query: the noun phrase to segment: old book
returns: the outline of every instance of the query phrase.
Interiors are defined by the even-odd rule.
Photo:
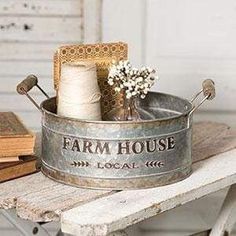
[[[34,151],[35,135],[28,130],[23,124],[17,116],[12,112],[0,112],[0,158],[3,157],[8,157],[26,155],[30,155],[34,153]]]
[[[0,163],[0,182],[13,179],[24,176],[29,174],[34,173],[38,171],[36,167],[36,162],[37,158],[34,156],[22,156],[24,157],[20,157],[20,161],[16,162],[8,163]]]
[[[1,157],[0,159],[0,163],[13,162],[21,161],[20,160],[18,156],[14,156],[16,157]]]

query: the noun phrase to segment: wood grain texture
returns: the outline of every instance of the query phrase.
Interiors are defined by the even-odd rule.
[[[8,209],[11,208],[16,208],[17,213],[20,217],[34,221],[58,221],[60,216],[61,212],[65,210],[85,203],[108,194],[112,192],[106,191],[91,190],[81,189],[77,188],[58,183],[46,177],[41,173],[37,173],[32,175],[1,184],[0,187],[0,208]]]
[[[0,95],[1,104],[0,105],[0,111],[5,111],[9,110],[9,104],[11,104],[11,110],[14,110],[14,112],[27,111],[36,111],[38,112],[36,108],[29,100],[26,96],[17,94],[9,93],[10,94],[6,94]],[[37,95],[33,95],[37,102],[39,104],[46,99],[44,95],[39,94]],[[19,103],[15,101],[20,101]]]
[[[231,235],[231,233],[236,222],[235,220],[236,204],[236,184],[235,184],[230,187],[230,188],[223,204],[218,217],[216,223],[213,227],[211,231],[209,236],[224,236],[227,234]]]
[[[102,15],[103,19],[102,24],[102,40],[106,42],[120,40],[128,43],[129,47],[129,58],[132,62],[135,67],[142,65],[143,61],[143,53],[142,49],[143,37],[146,37],[144,28],[143,27],[143,6],[144,0],[136,0],[134,5],[134,0],[115,0],[111,1],[107,0],[103,0],[103,11]]]
[[[229,60],[235,58],[236,52],[235,46],[233,47],[236,35],[236,31],[234,23],[236,2],[233,0],[228,0],[226,5],[222,0],[204,0],[194,1],[184,0],[180,2],[177,0],[147,0],[148,19],[147,32],[147,52],[151,58],[161,56],[176,57],[181,58],[185,57],[192,61],[199,58],[224,59]],[[151,51],[148,49],[154,49]]]
[[[26,78],[26,76],[17,76],[15,77],[10,77],[12,78],[8,79],[8,83],[2,83],[0,87],[0,94],[3,95],[3,94],[8,95],[6,94],[13,95],[17,95],[16,92],[16,87],[22,80]],[[53,82],[52,78],[48,77],[40,77],[38,83],[47,93],[49,93],[53,94],[54,92],[53,86]],[[39,89],[35,88],[33,88],[30,92],[30,94],[35,95],[37,95],[42,94]],[[19,96],[18,98],[20,98]]]
[[[39,78],[41,77],[45,77],[52,78],[52,72],[53,68],[52,67],[52,63],[48,61],[40,61],[36,62],[28,61],[19,60],[21,61],[16,61],[13,63],[10,61],[2,61],[1,64],[2,69],[0,69],[0,72],[1,78],[6,78],[17,77],[20,79],[24,78],[29,74],[34,74],[39,76]]]
[[[36,110],[31,110],[33,111],[19,111],[15,113],[20,117],[21,117],[22,121],[26,124],[28,128],[34,131],[41,131],[41,114],[40,112]],[[35,107],[34,109],[36,109]]]
[[[20,161],[8,163],[0,163],[0,182],[3,182],[9,180],[14,179],[30,174],[37,172],[36,163],[36,157],[34,156],[24,156],[24,157],[20,159]]]
[[[193,173],[189,178],[172,185],[143,190],[124,191],[102,198],[67,211],[62,214],[61,218],[62,232],[69,233],[75,235],[106,235],[111,232],[119,230],[166,211],[219,190],[224,188],[236,182],[236,158],[234,158],[236,154],[236,149],[216,156],[214,158],[210,158],[202,162],[195,163],[193,166]]]
[[[21,41],[47,42],[62,42],[66,40],[69,41],[75,41],[76,38],[79,39],[81,38],[81,19],[79,18],[55,17],[51,18],[43,17],[36,17],[24,16],[20,17],[14,16],[7,16],[3,18],[0,17],[0,40],[13,41],[17,40]]]
[[[12,15],[30,15],[51,16],[59,15],[64,16],[80,16],[82,15],[81,0],[26,0],[9,0],[7,1],[0,1],[0,14],[1,16]]]
[[[33,136],[18,117],[12,112],[0,112],[0,141],[4,141],[5,138],[25,138],[29,138],[33,140]]]
[[[62,214],[62,228],[64,232],[79,235],[106,235],[111,232],[125,228],[128,226],[165,211],[173,208],[177,206],[201,197],[230,185],[236,182],[236,160],[234,157],[236,154],[236,130],[231,128],[224,124],[209,122],[201,122],[194,125],[193,130],[193,162],[196,162],[193,166],[193,174],[188,178],[175,184],[146,190],[128,191],[124,191],[98,200],[77,208],[68,211]],[[203,163],[199,161],[217,154],[214,158],[207,159]],[[114,214],[114,210],[112,206],[116,205],[116,213]],[[230,153],[225,151],[233,149]],[[224,154],[218,154],[225,152]]]
[[[92,26],[96,24],[97,20],[94,14],[97,9],[92,7],[96,5],[96,1],[90,3],[92,11],[88,8],[84,9],[84,5],[82,0],[11,0],[7,1],[0,1],[0,48],[1,52],[0,59],[0,77],[3,82],[0,91],[0,111],[11,110],[22,116],[27,126],[36,130],[40,129],[40,116],[33,106],[24,98],[17,97],[15,90],[15,85],[29,74],[36,74],[39,78],[39,82],[51,97],[53,91],[52,78],[53,64],[52,62],[53,54],[58,47],[62,45],[82,43],[84,36],[84,15],[88,16],[89,22],[87,29],[87,35],[96,37]],[[42,98],[36,90],[31,93],[40,104]],[[47,82],[44,78],[48,78]],[[16,103],[20,98],[20,102]]]
[[[114,194],[114,192],[109,191],[87,190],[64,185],[51,180],[39,173],[33,175],[21,178],[14,181],[7,182],[0,185],[0,208],[16,208],[18,215],[24,218],[30,219],[34,221],[55,221],[59,220],[61,213],[67,210],[78,206],[108,194]],[[219,156],[217,156],[206,161],[195,164],[193,176],[187,179],[186,191],[193,188],[201,195],[200,187],[196,178],[203,179],[204,184],[206,184],[202,191],[202,195],[209,191],[215,191],[226,186],[230,181],[234,181],[234,173],[236,176],[236,171],[232,161],[232,170],[228,170],[230,166],[229,162],[232,155],[229,153]],[[228,136],[228,127],[225,125],[214,123],[203,123],[199,124],[196,124],[194,134],[194,144],[195,152],[199,151],[199,155],[196,155],[195,160],[198,160],[206,158],[205,154],[199,150],[203,147],[206,151],[207,149],[204,143],[204,140],[210,140],[210,137],[205,138],[204,134],[208,131],[210,134],[223,133],[221,140]],[[165,196],[170,186],[172,193],[177,187],[181,186],[181,182],[174,185],[147,190],[131,191],[124,191],[126,192],[130,192],[130,195],[137,196],[137,200],[131,200],[134,202],[142,200],[140,207],[142,206],[144,196],[151,196],[155,189],[158,193],[159,194]],[[113,213],[109,212],[108,216],[112,215],[111,219],[113,219],[114,210],[114,205],[119,204],[115,214],[118,214],[121,210],[123,205],[121,203],[126,201],[126,198],[118,197],[121,195],[117,195],[118,199],[120,199],[117,203],[113,202],[113,208],[108,209],[113,212]],[[226,138],[226,145],[219,145],[215,146],[216,151],[213,153],[223,152],[233,147],[233,145],[227,146],[231,141]],[[102,205],[98,205],[96,214],[105,215],[106,211],[106,206]],[[222,169],[220,169],[221,162],[219,160],[223,158]],[[185,199],[185,195],[180,195],[177,199],[181,198]],[[139,192],[142,192],[143,196],[139,198]],[[210,172],[210,168],[214,168],[214,172]],[[125,205],[123,209],[125,210],[129,205]],[[213,155],[212,152],[208,152],[208,155]],[[191,194],[189,201],[194,197]],[[211,142],[206,142],[209,146]],[[216,182],[220,180],[220,185]],[[212,183],[213,179],[216,183]],[[214,188],[210,188],[212,184]],[[219,173],[219,175],[213,173]],[[184,185],[182,188],[184,191]]]
[[[211,122],[200,122],[193,125],[193,142],[192,155],[193,161],[194,163],[205,159],[220,153],[236,148],[236,129],[234,128],[230,128],[228,125],[219,123]]]
[[[21,61],[21,60],[26,62],[30,61],[34,61],[36,63],[39,61],[46,61],[52,63],[53,55],[56,49],[62,45],[63,44],[70,43],[65,40],[62,44],[62,42],[54,42],[50,43],[50,42],[46,43],[42,42],[19,42],[5,41],[1,42],[0,47],[1,52],[0,56],[0,60],[3,61]],[[73,43],[79,42],[78,41],[78,39],[75,39]]]
[[[154,88],[157,91],[162,91],[187,98],[190,98],[200,89],[202,80],[206,78],[211,78],[215,81],[216,87],[216,98],[212,101],[205,104],[199,109],[221,111],[236,111],[235,98],[235,65],[236,51],[233,45],[236,39],[235,20],[235,1],[229,0],[226,5],[221,1],[208,0],[192,1],[184,0],[180,2],[177,0],[147,0],[147,12],[146,39],[146,64],[159,68],[159,75],[160,79]]]
[[[87,0],[83,2],[84,18],[84,32],[83,39],[84,43],[94,43],[101,42],[102,38],[102,6],[103,0],[95,0],[97,1],[91,0]],[[93,19],[97,19],[96,21]]]
[[[233,128],[236,128],[236,123],[235,119],[236,115],[236,110],[234,111],[227,111],[229,112],[217,110],[213,111],[201,110],[202,111],[197,111],[194,115],[194,121],[197,122],[203,121],[207,121],[211,120],[213,122],[218,122],[227,124]]]

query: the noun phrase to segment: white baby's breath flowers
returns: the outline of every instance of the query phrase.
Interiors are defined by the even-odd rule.
[[[149,67],[143,67],[139,70],[136,68],[132,67],[131,63],[127,60],[125,61],[120,61],[117,63],[113,62],[112,66],[110,68],[108,78],[108,84],[112,86],[114,85],[116,93],[117,92],[121,92],[119,91],[124,90],[126,95],[126,99],[130,99],[131,97],[140,96],[143,100],[145,97],[157,78],[156,71],[152,69]]]

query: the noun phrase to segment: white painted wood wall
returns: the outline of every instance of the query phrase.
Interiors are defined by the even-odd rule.
[[[216,82],[217,96],[215,100],[204,105],[196,115],[197,120],[205,119],[221,121],[236,126],[236,106],[236,1],[232,0],[134,0],[103,0],[103,7],[99,6],[100,0],[0,0],[0,107],[1,111],[13,110],[21,117],[30,128],[40,129],[40,114],[25,97],[17,95],[15,91],[16,84],[31,73],[38,75],[42,86],[50,95],[54,95],[52,79],[52,61],[53,53],[58,46],[64,44],[79,43],[83,41],[92,43],[101,39],[105,41],[125,41],[129,43],[129,53],[131,61],[138,66],[145,64],[159,68],[160,81],[156,84],[155,89],[187,98],[189,98],[200,89],[202,80],[207,77],[213,78]],[[156,235],[156,228],[153,223],[150,232],[144,227],[145,235]],[[43,98],[36,89],[32,94],[40,102]],[[101,24],[97,19],[102,15],[102,38],[97,28]],[[207,213],[212,216],[217,211],[213,210]],[[198,205],[193,205],[191,209],[199,209]],[[205,202],[206,206],[213,200]],[[162,232],[157,235],[167,235]]]
[[[128,42],[130,49],[130,56],[133,62],[138,65],[143,64],[151,65],[159,69],[160,80],[156,83],[155,90],[163,91],[187,98],[191,98],[193,94],[201,88],[201,81],[205,78],[213,78],[216,84],[217,95],[214,101],[205,104],[195,116],[197,120],[208,119],[227,123],[236,126],[236,28],[236,1],[232,0],[150,0],[138,0],[134,1],[130,0],[104,0],[103,13],[103,39],[107,41],[120,39]]]
[[[0,72],[1,83],[0,90],[0,110],[12,110],[19,114],[31,129],[40,129],[40,114],[27,99],[16,94],[15,89],[16,84],[28,74],[33,73],[39,76],[41,85],[50,95],[54,95],[52,80],[52,59],[53,53],[58,46],[64,44],[87,42],[93,42],[100,39],[98,27],[100,22],[96,20],[101,13],[102,19],[102,41],[117,41],[122,40],[129,43],[131,61],[138,66],[144,64],[151,65],[159,70],[160,79],[154,89],[184,97],[189,98],[200,89],[202,80],[207,77],[213,78],[216,82],[217,96],[215,100],[204,105],[196,115],[197,119],[208,119],[221,121],[236,126],[235,118],[236,112],[235,94],[236,90],[236,45],[236,29],[235,25],[236,15],[236,2],[232,0],[147,0],[103,0],[103,8],[99,6],[100,0],[1,0],[0,4]],[[39,102],[44,98],[35,90],[33,94]]]
[[[41,86],[51,95],[54,93],[52,79],[52,63],[53,53],[59,45],[71,43],[81,43],[83,40],[83,17],[82,0],[0,0],[0,77],[1,81],[0,92],[0,110],[3,111],[13,110],[23,119],[30,128],[39,129],[40,125],[40,114],[32,104],[23,96],[19,96],[15,91],[16,84],[31,73],[38,75]],[[40,102],[43,98],[37,89],[31,93]]]

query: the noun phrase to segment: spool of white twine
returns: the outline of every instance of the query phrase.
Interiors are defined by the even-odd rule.
[[[96,65],[91,62],[79,61],[81,62],[74,62],[63,64],[61,68],[61,75],[58,93],[58,106],[57,113],[62,116],[81,119],[84,120],[101,120],[100,99],[101,95],[97,81]]]

